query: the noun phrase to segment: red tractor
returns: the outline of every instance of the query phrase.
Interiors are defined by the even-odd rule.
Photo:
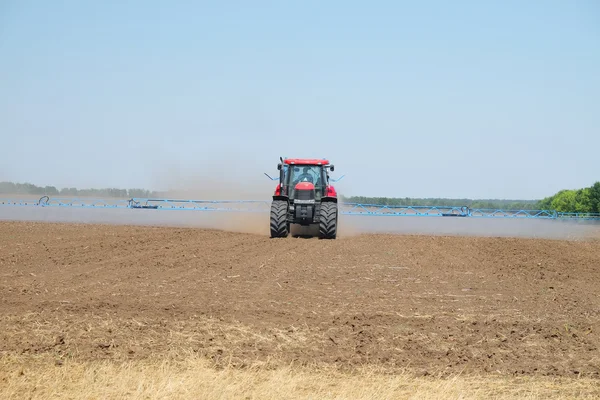
[[[299,225],[303,227],[318,227],[318,237],[322,239],[335,239],[337,235],[338,211],[338,202],[336,190],[330,183],[329,171],[334,171],[334,166],[325,159],[300,159],[280,158],[281,162],[278,166],[279,174],[279,181],[274,194],[270,214],[270,230],[272,238],[280,237],[287,237],[290,233],[292,224]]]

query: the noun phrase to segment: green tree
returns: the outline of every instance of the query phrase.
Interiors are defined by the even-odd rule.
[[[79,191],[75,188],[62,188],[60,191],[60,195],[69,196],[77,196],[78,192]]]
[[[589,188],[590,190],[590,201],[592,212],[600,213],[600,180],[599,182],[595,182],[594,185]]]
[[[16,185],[12,182],[0,182],[0,193],[5,194],[14,194],[17,192]]]
[[[550,208],[559,212],[573,212],[576,208],[576,202],[577,194],[575,190],[561,190],[556,194],[552,200]]]
[[[52,186],[46,186],[44,189],[44,194],[50,196],[54,196],[59,194],[59,192],[56,187]]]
[[[575,212],[586,213],[594,212],[594,206],[592,201],[591,192],[592,194],[591,188],[585,188],[576,191],[576,195]]]
[[[543,199],[538,202],[537,208],[541,210],[548,210],[552,209],[552,201],[554,200],[555,196],[551,196]]]

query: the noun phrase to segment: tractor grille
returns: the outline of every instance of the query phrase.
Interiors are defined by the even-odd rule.
[[[297,190],[296,193],[296,197],[295,195],[296,200],[313,200],[315,199],[315,195],[314,190]]]

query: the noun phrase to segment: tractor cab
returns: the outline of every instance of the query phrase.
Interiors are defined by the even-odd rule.
[[[293,200],[295,198],[296,190],[299,188],[310,188],[310,184],[314,187],[315,195],[315,200],[320,200],[326,192],[326,190],[328,183],[328,176],[324,167],[319,165],[301,164],[296,165],[284,165],[284,190],[288,193],[288,197]]]
[[[329,164],[329,160],[307,159],[286,159],[277,166],[280,171],[280,184],[276,187],[275,196],[286,196],[292,203],[296,197],[297,190],[301,187],[305,190],[310,187],[310,183],[314,188],[314,199],[319,201],[324,197],[337,197],[334,187],[329,183],[329,170],[334,171],[334,166]],[[299,188],[297,184],[303,184]]]

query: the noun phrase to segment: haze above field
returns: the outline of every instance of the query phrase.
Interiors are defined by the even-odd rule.
[[[7,1],[0,3],[0,179],[61,187],[141,187],[158,190],[209,185],[217,190],[222,178],[231,193],[240,179],[248,192],[272,191],[274,184],[261,173],[274,173],[279,156],[328,157],[336,164],[336,175],[347,175],[338,185],[342,194],[363,196],[538,199],[562,189],[586,187],[598,180],[597,150],[600,145],[600,6],[594,1],[565,2],[439,3],[428,6],[388,1],[375,4],[343,2],[240,2],[236,4],[161,4],[157,2],[37,2]]]

